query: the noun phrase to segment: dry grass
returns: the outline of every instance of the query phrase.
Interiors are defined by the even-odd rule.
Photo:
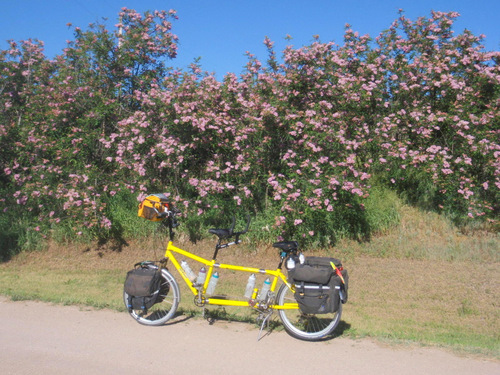
[[[500,339],[500,313],[498,301],[500,286],[500,269],[497,264],[474,264],[462,262],[456,262],[386,259],[379,259],[360,257],[350,264],[352,297],[346,310],[345,317],[356,331],[378,336],[448,345],[465,348],[473,347],[482,341],[488,349],[498,354]]]
[[[475,232],[464,234],[442,217],[434,213],[423,213],[415,208],[403,205],[400,209],[401,221],[399,226],[391,229],[371,239],[369,243],[358,243],[347,240],[341,241],[336,247],[336,251],[347,256],[355,256],[361,254],[380,257],[400,258],[445,261],[458,261],[482,263],[500,263],[500,234],[488,232]]]
[[[369,336],[394,342],[410,342],[431,345],[438,345],[500,358],[500,311],[498,303],[500,295],[499,239],[495,235],[464,236],[436,216],[419,214],[414,210],[404,206],[401,226],[372,239],[370,243],[363,244],[343,240],[335,249],[310,251],[305,254],[336,256],[342,259],[350,274],[349,301],[343,312],[344,334],[356,337]],[[124,310],[121,295],[125,273],[138,261],[160,259],[163,255],[164,239],[151,239],[145,242],[131,243],[120,252],[103,249],[93,249],[82,246],[64,246],[53,244],[43,251],[20,254],[9,262],[0,265],[0,293],[15,298],[38,299],[60,303],[73,303]],[[244,244],[221,250],[218,260],[224,263],[240,264],[261,268],[274,268],[278,261],[277,250],[269,246],[255,249]],[[248,274],[223,270],[221,274],[218,291],[235,297],[242,296]],[[181,236],[176,244],[206,258],[211,258],[214,243],[208,240],[194,245]],[[181,307],[186,310],[195,309],[189,291],[183,287]],[[237,314],[248,314],[237,310]]]

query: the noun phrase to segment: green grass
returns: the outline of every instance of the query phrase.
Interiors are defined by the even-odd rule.
[[[3,269],[0,277],[1,293],[10,297],[15,300],[38,300],[62,304],[78,304],[87,305],[98,308],[109,308],[119,310],[124,310],[123,303],[120,299],[123,279],[123,275],[119,270],[111,271],[100,270],[95,272],[89,271],[65,270],[25,270],[21,273],[17,270]]]

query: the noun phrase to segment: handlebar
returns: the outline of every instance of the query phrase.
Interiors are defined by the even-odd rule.
[[[157,212],[157,217],[161,219],[164,219],[168,217],[175,218],[175,216],[181,212],[180,210],[173,206],[172,205],[169,211],[168,209],[162,212],[158,212],[158,210],[156,210]]]
[[[244,230],[240,232],[232,233],[236,236],[238,236],[247,233],[248,231],[251,220],[251,219],[250,215],[247,215],[247,221],[246,226]],[[234,225],[235,219],[233,215],[233,228],[234,230]]]

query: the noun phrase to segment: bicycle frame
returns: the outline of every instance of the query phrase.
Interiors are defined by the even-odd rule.
[[[279,279],[291,289],[293,288],[279,267],[275,270],[268,269],[264,269],[219,263],[214,259],[210,261],[206,259],[174,246],[172,241],[169,240],[164,257],[170,260],[179,273],[194,296],[201,294],[204,297],[214,269],[224,269],[236,271],[267,275],[272,277],[270,288],[270,292],[274,293],[278,284]],[[224,306],[245,306],[257,308],[262,307],[270,308],[275,310],[282,309],[299,309],[298,303],[286,303],[282,305],[271,304],[266,306],[256,301],[257,289],[254,289],[253,295],[250,301],[246,301],[226,299],[211,297],[204,299],[204,304]],[[207,272],[204,285],[196,286],[185,273],[175,255],[179,255],[195,261],[207,267]]]

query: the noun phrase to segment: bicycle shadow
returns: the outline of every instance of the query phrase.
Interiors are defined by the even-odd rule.
[[[270,335],[274,332],[280,332],[285,330],[282,323],[278,316],[272,316],[274,318],[265,323],[263,327],[256,317],[247,316],[243,317],[239,316],[237,317],[232,314],[230,314],[223,308],[217,308],[215,309],[204,309],[203,317],[210,325],[214,325],[217,321],[226,322],[236,322],[250,324],[255,326],[262,331],[260,331],[258,341]],[[351,324],[341,320],[332,334],[328,335],[323,338],[315,341],[328,341],[343,336],[345,332],[350,330]]]
[[[326,341],[337,338],[343,336],[345,332],[350,330],[351,326],[352,325],[348,323],[342,320],[341,320],[336,328],[332,334],[328,336],[321,340],[319,341]]]
[[[196,317],[195,316],[195,315],[191,313],[182,310],[178,310],[170,320],[163,325],[166,326],[174,325],[178,324],[183,323]]]

